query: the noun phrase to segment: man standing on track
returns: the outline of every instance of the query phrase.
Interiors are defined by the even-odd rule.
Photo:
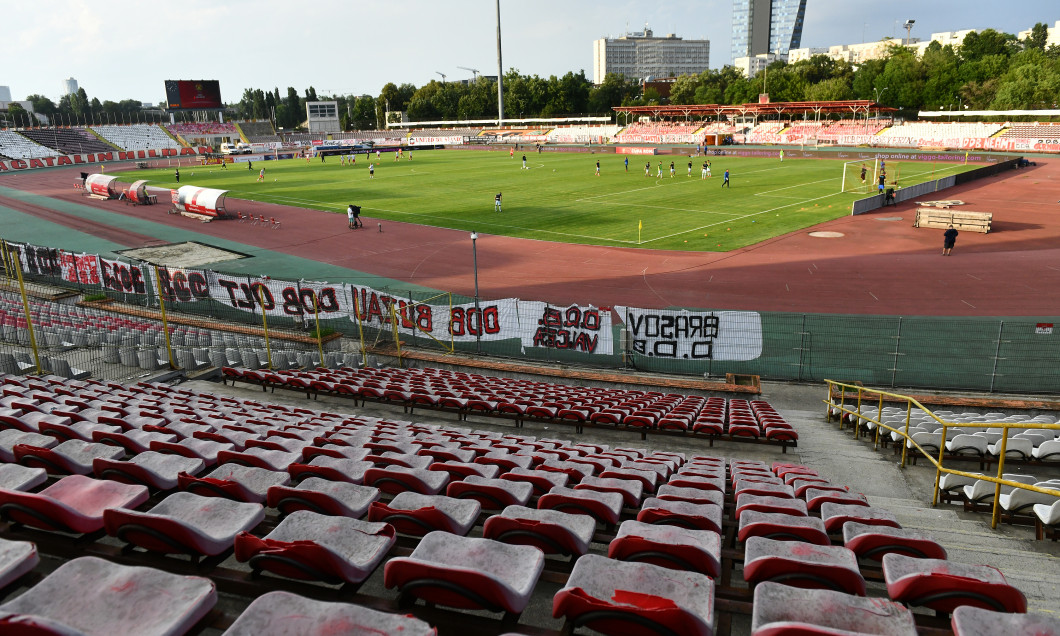
[[[175,170],[175,179],[178,184],[180,181],[180,177],[179,168],[178,166]]]

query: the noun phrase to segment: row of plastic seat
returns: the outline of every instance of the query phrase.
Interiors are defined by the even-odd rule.
[[[798,433],[764,401],[729,400],[653,392],[589,388],[505,379],[463,376],[437,369],[398,370],[350,369],[283,371],[257,371],[252,369],[224,367],[223,372],[227,378],[311,392],[325,392],[357,398],[395,402],[408,407],[443,408],[465,413],[507,415],[517,420],[534,419],[567,421],[580,426],[586,424],[621,426],[647,430],[675,430],[735,438],[763,439],[793,445],[797,443]]]
[[[215,398],[157,386],[108,388],[122,404],[118,427],[126,431],[190,433],[175,444],[242,444],[244,452],[229,449],[216,477],[200,478],[188,472],[183,488],[146,510],[104,509],[103,528],[136,545],[164,551],[190,544],[195,529],[215,540],[221,526],[247,527],[226,541],[193,543],[202,554],[233,548],[255,568],[287,576],[360,578],[397,533],[424,536],[410,556],[389,558],[384,569],[384,583],[404,596],[418,597],[443,605],[480,607],[517,613],[544,551],[521,545],[517,538],[563,545],[544,531],[528,534],[527,529],[564,525],[564,517],[592,519],[592,526],[614,524],[632,506],[638,519],[625,519],[608,545],[608,557],[585,553],[553,600],[554,615],[613,633],[628,633],[631,623],[649,617],[684,633],[705,633],[713,621],[711,576],[696,570],[713,568],[712,543],[703,533],[719,533],[724,523],[724,495],[732,489],[734,514],[746,532],[740,540],[750,555],[758,589],[774,577],[763,572],[800,573],[813,563],[764,533],[760,514],[784,514],[760,507],[806,508],[806,517],[845,531],[855,517],[872,531],[858,534],[887,536],[872,523],[887,517],[861,504],[865,499],[833,485],[803,466],[720,460],[583,445],[565,459],[546,456],[576,446],[557,440],[540,440],[328,414]],[[60,406],[102,410],[105,394],[98,383],[15,381],[10,405],[32,399],[47,407],[46,394],[85,402]],[[304,466],[318,462],[297,486],[240,478],[279,472],[235,463],[236,456],[274,463],[299,447]],[[459,517],[454,507],[504,509],[486,519],[481,540],[444,525]],[[181,400],[198,414],[246,414],[206,432],[204,421],[182,422],[188,414],[143,410],[150,405],[166,406]],[[439,472],[448,478],[444,495],[417,492],[428,481],[416,456],[446,467]],[[263,502],[287,514],[272,533],[260,537],[252,533]],[[73,493],[94,481],[109,492],[123,485],[109,480],[67,477],[56,482]],[[346,504],[349,522],[322,521],[311,506]],[[677,574],[654,563],[619,558],[661,559],[671,567],[681,561],[694,566]],[[372,487],[351,483],[375,470],[382,476]],[[341,565],[335,554],[353,554],[368,565]],[[696,593],[669,592],[664,582],[676,580]],[[915,580],[943,575],[914,564]],[[527,496],[538,498],[536,508],[502,499]],[[556,481],[534,482],[544,474],[575,487],[556,486]],[[429,455],[411,454],[414,442]],[[637,490],[657,496],[638,501]],[[499,472],[528,480],[495,478]],[[83,493],[70,501],[95,500]],[[358,463],[327,465],[331,459]],[[357,520],[367,506],[368,522]],[[384,503],[380,493],[397,493]],[[672,611],[659,613],[660,602]],[[601,466],[617,474],[608,478]],[[567,542],[578,553],[578,541]]]

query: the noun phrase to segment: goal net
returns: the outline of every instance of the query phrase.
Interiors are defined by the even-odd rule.
[[[877,182],[879,171],[879,159],[867,161],[862,160],[843,163],[843,172],[841,186],[841,192],[872,194],[877,191]]]

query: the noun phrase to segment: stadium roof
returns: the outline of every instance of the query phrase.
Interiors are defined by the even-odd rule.
[[[686,117],[710,115],[715,116],[729,115],[754,116],[766,114],[772,115],[783,114],[802,114],[806,113],[823,114],[838,113],[845,114],[865,112],[872,110],[891,112],[897,109],[880,105],[872,100],[842,100],[840,101],[819,101],[752,103],[732,105],[711,104],[699,105],[664,105],[642,106],[622,106],[613,108],[615,112],[639,115],[649,115],[655,117]]]

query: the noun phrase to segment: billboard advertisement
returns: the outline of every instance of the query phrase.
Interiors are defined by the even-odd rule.
[[[166,80],[165,85],[168,109],[223,109],[218,80]]]

